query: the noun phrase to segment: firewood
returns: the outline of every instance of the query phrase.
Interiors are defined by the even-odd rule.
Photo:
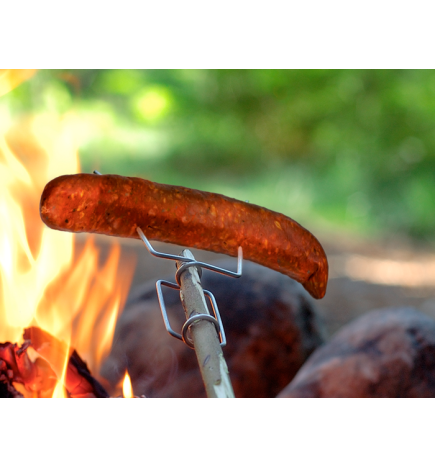
[[[20,392],[15,389],[12,384],[13,375],[13,371],[9,368],[7,364],[4,360],[0,359],[0,398],[21,398],[24,396]]]
[[[0,344],[0,398],[15,398],[24,396],[12,385],[15,383],[24,385],[25,389],[35,394],[48,393],[53,390],[57,382],[61,377],[67,348],[66,344],[37,327],[30,327],[24,331],[24,342],[21,346],[8,342]],[[92,376],[86,364],[80,357],[76,351],[71,349],[65,379],[65,386],[68,396],[73,398],[88,397],[106,398],[110,396],[99,382]],[[30,346],[40,355],[32,362],[27,352]]]
[[[108,398],[109,395],[104,388],[91,374],[85,362],[80,357],[75,349],[70,357],[67,373],[75,374],[75,379],[78,383],[71,394],[71,397],[79,398],[80,397],[87,397]],[[73,380],[71,377],[71,383]]]
[[[3,373],[4,377],[4,382],[7,378],[7,384],[11,387],[13,382],[23,384],[27,390],[37,393],[43,391],[47,391],[53,388],[56,382],[55,374],[45,360],[38,358],[33,362],[28,358],[27,349],[30,345],[30,341],[25,341],[21,347],[16,344],[8,342],[0,344],[0,360],[1,366],[5,369]],[[17,396],[15,392],[9,388],[8,391]]]
[[[0,398],[23,398],[23,396],[20,392],[15,389],[10,380],[6,378],[5,374],[1,374],[0,377]]]
[[[75,350],[71,349],[69,352],[70,355],[64,383],[69,396],[74,398],[87,397],[107,398],[109,395],[102,386],[91,374],[85,362],[83,361]],[[31,327],[26,329],[23,335],[25,339],[30,341],[31,345],[49,364],[59,380],[62,374],[67,345],[43,330],[37,327]]]

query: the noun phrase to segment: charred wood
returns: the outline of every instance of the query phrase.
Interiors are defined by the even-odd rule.
[[[91,374],[85,362],[83,361],[75,350],[69,350],[70,355],[67,367],[64,385],[69,396],[75,398],[88,397],[107,398],[109,395],[102,386]],[[24,331],[24,338],[30,341],[31,345],[48,363],[55,373],[59,380],[63,370],[65,356],[68,351],[65,343],[59,340],[43,330],[37,327],[30,327]]]
[[[8,342],[0,344],[0,398],[15,398],[24,396],[12,385],[15,383],[24,385],[25,389],[34,394],[53,390],[57,382],[61,377],[66,353],[69,353],[68,361],[65,379],[65,388],[69,397],[77,398],[82,397],[108,398],[108,394],[104,388],[91,374],[86,364],[75,350],[68,351],[66,344],[38,327],[30,327],[24,331],[24,343],[20,345]],[[29,357],[27,350],[32,347],[39,355],[33,362]]]

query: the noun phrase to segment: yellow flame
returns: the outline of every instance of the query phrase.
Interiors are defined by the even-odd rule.
[[[15,123],[0,121],[0,342],[20,342],[24,328],[34,324],[67,344],[65,354],[62,358],[64,370],[53,395],[61,395],[69,357],[69,349],[75,349],[87,363],[94,376],[98,378],[99,367],[110,348],[118,312],[126,297],[134,268],[131,263],[120,278],[118,271],[121,256],[119,244],[113,246],[104,265],[99,267],[99,249],[95,246],[93,237],[89,236],[80,254],[75,253],[74,234],[52,230],[44,226],[39,216],[39,201],[43,188],[48,181],[63,174],[80,172],[79,162],[72,132],[74,118],[71,114],[60,117],[44,114]]]
[[[49,179],[62,173],[79,172],[77,153],[67,142],[64,123],[41,115],[31,122],[25,122],[29,136],[27,151],[32,151],[32,144],[35,145],[34,153],[25,155],[31,160],[28,166],[33,167],[39,160],[40,166],[31,173],[24,158],[17,158],[13,151],[22,135],[15,133],[13,127],[4,135],[0,136],[0,272],[2,286],[2,303],[0,307],[0,342],[8,340],[19,341],[24,327],[31,323],[47,286],[63,271],[71,264],[73,253],[73,235],[44,228],[39,217],[39,198],[45,184]],[[39,129],[48,126],[58,132],[47,142],[47,132],[37,133]],[[45,328],[49,333],[57,335],[59,323],[53,323]],[[59,165],[59,152],[64,165],[61,173]]]
[[[128,373],[128,371],[126,371],[125,376],[123,382],[123,387],[122,385],[123,391],[123,397],[126,398],[133,398],[133,391],[130,377]]]
[[[56,384],[54,391],[52,395],[52,398],[67,398],[66,390],[65,389],[64,384],[64,380],[59,380]]]
[[[66,352],[61,376],[60,377],[57,382],[52,395],[52,398],[67,398],[67,393],[65,387],[65,382],[67,369],[68,365],[68,361],[67,357],[69,356],[69,347],[67,347],[67,351]]]

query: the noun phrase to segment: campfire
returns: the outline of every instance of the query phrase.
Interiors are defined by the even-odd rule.
[[[177,261],[176,284],[158,280],[157,285],[163,319],[168,332],[195,350],[208,397],[235,397],[222,350],[226,340],[216,301],[210,292],[202,289],[198,267],[236,278],[242,275],[242,259],[250,260],[277,271],[300,283],[313,298],[320,299],[325,295],[328,276],[328,264],[325,252],[317,239],[299,223],[283,214],[220,194],[112,174],[81,174],[73,137],[75,120],[72,114],[61,115],[41,114],[14,122],[0,112],[4,119],[0,124],[0,213],[3,221],[0,233],[0,273],[2,293],[0,308],[0,394],[7,397],[109,397],[98,369],[110,349],[118,314],[126,298],[133,270],[125,265],[121,277],[118,273],[121,256],[119,244],[114,244],[106,261],[100,266],[99,253],[92,236],[78,251],[73,233],[97,233],[103,235],[142,239],[152,255]],[[167,242],[238,257],[237,273],[196,260],[187,248],[180,257],[155,251],[148,240]],[[180,334],[170,328],[159,286],[163,284],[179,291],[186,318]],[[126,373],[122,385],[124,397],[133,397],[130,379]],[[214,316],[207,309],[205,294],[210,298]]]
[[[84,245],[79,245],[73,234],[58,232],[45,227],[39,216],[39,203],[42,190],[47,182],[58,175],[80,172],[79,159],[72,136],[72,115],[61,116],[45,114],[22,118],[17,123],[2,113],[0,119],[0,298],[0,397],[109,397],[103,381],[99,374],[100,365],[109,351],[118,314],[124,303],[130,285],[133,269],[131,264],[120,273],[120,246],[114,243],[106,260],[102,263],[93,236],[88,236]],[[0,90],[2,95],[20,81],[20,76],[0,72]],[[127,374],[124,384],[124,392],[131,394],[131,385]],[[29,77],[24,74],[21,79]]]

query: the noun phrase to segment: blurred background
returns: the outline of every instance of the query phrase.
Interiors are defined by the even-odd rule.
[[[0,114],[14,120],[25,114],[36,115],[46,112],[66,118],[79,153],[82,172],[100,172],[142,177],[155,181],[216,192],[264,206],[292,217],[319,238],[327,253],[330,266],[330,280],[326,297],[318,303],[331,332],[355,316],[376,307],[394,305],[413,305],[435,316],[434,288],[435,284],[435,169],[435,72],[431,70],[99,70],[41,70],[0,99]],[[145,253],[136,270],[133,286],[167,271]],[[123,252],[137,256],[138,242],[122,240]],[[97,235],[100,244],[109,238]],[[167,268],[173,274],[173,264]]]
[[[285,213],[312,230],[335,231],[369,237],[387,236],[392,233],[433,245],[435,191],[435,72],[430,70],[42,70],[3,97],[0,106],[13,114],[47,111],[74,114],[74,134],[78,145],[82,170],[144,177],[160,182],[219,192]]]

